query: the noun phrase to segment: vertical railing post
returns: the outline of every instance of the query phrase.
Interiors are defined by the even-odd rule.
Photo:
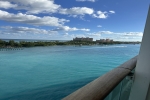
[[[121,96],[122,89],[123,83],[123,81],[121,81],[121,83],[119,95],[119,99],[117,100],[120,100]]]
[[[144,31],[144,33],[141,45],[140,52],[139,54],[137,63],[135,71],[135,77],[131,91],[130,97],[129,100],[150,100],[150,92],[147,91],[150,91],[150,86],[149,88],[150,82],[150,8],[149,6],[149,10],[146,23]]]

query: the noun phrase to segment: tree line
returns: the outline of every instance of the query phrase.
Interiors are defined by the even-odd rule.
[[[30,42],[24,41],[16,42],[13,40],[9,40],[8,42],[1,40],[0,41],[0,46],[1,48],[10,47],[29,47],[42,46],[46,46],[61,45],[96,45],[94,44],[105,45],[116,44],[120,44],[124,43],[125,44],[129,44],[134,43],[132,44],[138,43],[140,42],[122,42],[118,41],[108,42],[101,42],[91,41],[93,42],[87,41],[68,41],[64,42],[56,41],[50,42],[46,41],[42,41]]]

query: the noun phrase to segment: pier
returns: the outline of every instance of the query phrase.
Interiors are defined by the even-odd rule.
[[[0,51],[4,51],[17,50],[23,50],[23,48],[19,47],[21,48],[16,47],[18,48],[12,47],[14,48],[0,48]]]

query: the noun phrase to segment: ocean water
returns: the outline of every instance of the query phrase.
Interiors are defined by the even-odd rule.
[[[140,45],[138,44],[135,45],[131,44],[122,44],[118,45],[112,45],[102,46],[98,45],[92,46],[59,46],[39,47],[25,48],[22,50],[16,50],[0,51],[0,100],[59,100],[64,97],[81,87],[89,82],[106,73],[126,61],[135,56],[139,54]]]

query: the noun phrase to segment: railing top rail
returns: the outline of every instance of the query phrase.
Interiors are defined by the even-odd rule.
[[[65,100],[102,100],[118,85],[132,70],[136,67],[137,57],[139,56],[135,56],[135,57],[131,59],[119,66],[109,72],[89,83],[76,91],[64,98],[62,99]]]

